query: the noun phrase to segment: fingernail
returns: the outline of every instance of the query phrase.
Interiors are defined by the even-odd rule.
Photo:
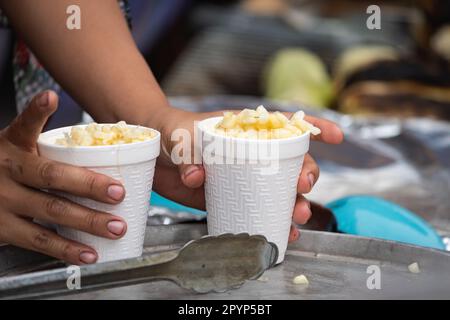
[[[38,105],[42,107],[47,106],[49,102],[49,95],[48,91],[43,93],[38,97]]]
[[[306,220],[305,224],[308,223],[309,219],[310,220],[312,216],[312,211],[309,203],[308,202],[309,206],[308,204],[309,210],[309,215],[307,219]]]
[[[307,175],[310,184],[310,188],[312,189],[314,185],[315,181],[315,178],[313,174],[311,173],[309,173],[308,176]]]
[[[107,229],[112,233],[118,236],[123,234],[123,233],[125,229],[125,225],[123,222],[119,221],[112,221],[107,224]]]
[[[82,252],[80,255],[80,261],[86,264],[90,264],[94,263],[97,259],[97,256],[91,252]]]
[[[196,171],[200,170],[198,166],[191,166],[189,167],[185,170],[183,175],[184,175],[185,179],[186,178],[190,175]]]
[[[122,186],[116,185],[111,185],[110,187],[109,185],[107,192],[109,197],[114,200],[118,201],[122,199],[124,195],[124,189]]]

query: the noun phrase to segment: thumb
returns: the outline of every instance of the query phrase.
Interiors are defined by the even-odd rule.
[[[184,185],[190,188],[198,188],[203,185],[205,177],[205,173],[203,167],[204,166],[199,165],[187,164],[182,164],[178,166],[181,178],[181,179]]]
[[[58,103],[58,97],[56,93],[52,91],[46,91],[35,96],[24,111],[17,117],[13,121],[7,129],[6,134],[8,139],[14,144],[27,150],[34,150],[36,146],[36,142],[50,116],[56,111]]]

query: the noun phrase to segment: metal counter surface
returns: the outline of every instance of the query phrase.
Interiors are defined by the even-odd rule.
[[[285,262],[267,271],[260,279],[246,282],[241,288],[222,293],[197,294],[180,288],[168,281],[152,282],[129,286],[101,290],[55,298],[52,299],[239,299],[406,299],[450,299],[450,253],[381,240],[357,237],[343,234],[303,230],[300,241],[290,244]],[[148,254],[178,248],[191,239],[196,239],[206,234],[206,226],[203,222],[165,226],[148,226],[144,254]],[[47,258],[8,246],[0,248],[1,275],[9,275],[38,270],[54,267],[62,267],[62,265]],[[367,279],[373,275],[368,272],[368,267],[374,265],[380,267],[380,289],[367,289]],[[293,277],[304,274],[310,282],[308,286],[292,284]],[[419,264],[421,272],[417,274],[409,272],[408,265],[414,262]]]
[[[450,299],[450,253],[446,252],[400,244],[388,241],[356,237],[342,234],[304,230],[300,240],[289,246],[285,262],[265,272],[259,280],[249,281],[240,288],[223,293],[195,294],[179,288],[171,282],[158,282],[105,290],[65,297],[71,299],[244,299],[387,299]],[[149,227],[148,232],[147,244],[151,244],[156,239],[167,240],[165,245],[171,246],[170,242],[184,242],[185,236],[196,237],[207,230],[197,224],[162,227]],[[367,280],[372,275],[367,273],[367,268],[372,265],[380,266],[381,290],[367,288]],[[303,273],[311,283],[307,286],[293,284],[293,278]],[[418,262],[421,272],[413,275],[407,268],[412,262]],[[161,250],[164,246],[147,246],[147,252]]]

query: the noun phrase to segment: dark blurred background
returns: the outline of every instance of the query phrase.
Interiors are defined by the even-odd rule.
[[[329,108],[352,114],[375,114],[401,116],[423,116],[450,120],[450,1],[436,0],[407,1],[311,0],[247,0],[235,1],[153,0],[130,0],[133,22],[133,34],[140,48],[166,93],[171,96],[239,95],[265,97],[276,100],[301,103],[317,108]],[[0,104],[0,127],[5,126],[14,116],[15,112],[11,65],[11,53],[14,37],[10,31],[0,30]],[[381,8],[381,30],[370,30],[365,26],[369,15],[366,10],[373,3]],[[78,122],[82,112],[72,106],[60,111],[60,125]],[[70,99],[63,99],[62,104],[74,104]]]

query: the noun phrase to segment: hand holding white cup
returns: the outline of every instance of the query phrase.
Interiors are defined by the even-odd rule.
[[[310,133],[319,134],[320,130],[304,120],[302,112],[296,113],[290,120],[280,113],[269,113],[261,106],[254,110],[244,109],[240,114],[226,113],[221,117],[207,119],[197,124],[201,137],[203,164],[206,172],[205,191],[208,216],[208,232],[211,236],[226,233],[238,233],[261,234],[277,245],[279,252],[278,263],[283,262],[287,246],[293,211],[297,194],[297,184],[305,155],[309,148]]]
[[[112,240],[96,236],[85,232],[62,226],[57,226],[58,234],[64,237],[87,245],[95,249],[98,255],[98,262],[103,262],[137,257],[142,254],[147,216],[149,208],[149,199],[152,187],[155,164],[160,151],[160,134],[155,130],[126,124],[122,122],[115,125],[108,124],[68,127],[42,133],[38,141],[39,154],[52,160],[86,168],[111,177],[122,182],[126,192],[125,198],[120,204],[112,205],[59,192],[59,195],[79,204],[99,211],[106,212],[122,217],[127,222],[127,233],[120,239]]]

